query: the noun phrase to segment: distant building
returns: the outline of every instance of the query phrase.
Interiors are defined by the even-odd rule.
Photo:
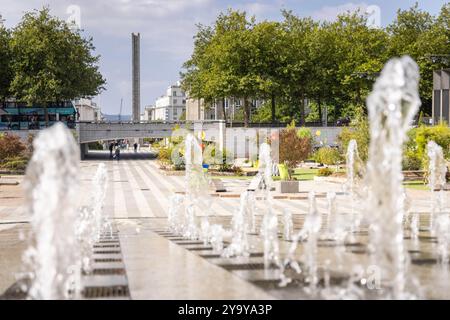
[[[155,106],[145,106],[143,115],[142,113],[140,117],[141,122],[142,121],[151,121],[152,119],[152,113],[154,109]]]
[[[192,120],[190,121],[201,120],[225,120],[224,113],[225,111],[227,121],[235,121],[237,113],[242,113],[243,103],[244,105],[243,99],[233,98],[216,99],[214,102],[207,106],[206,106],[202,98],[201,100],[190,98],[188,97],[186,101],[186,120]],[[255,112],[257,108],[261,106],[264,101],[255,99],[249,101],[251,108],[251,113]]]
[[[450,113],[450,98],[449,94],[450,88],[450,69],[442,69],[444,70],[434,71],[433,74],[433,85],[432,108],[432,115],[433,123],[437,124],[440,122],[444,122],[449,125]]]
[[[167,89],[166,94],[157,99],[155,105],[147,107],[145,109],[143,118],[146,119],[146,115],[148,115],[148,119],[151,120],[175,121],[180,120],[180,118],[186,111],[186,97],[184,92],[181,88],[179,81],[176,85],[172,85]]]
[[[100,109],[95,102],[92,101],[92,99],[85,98],[81,98],[74,101],[74,105],[77,111],[77,121],[101,121],[102,117]]]

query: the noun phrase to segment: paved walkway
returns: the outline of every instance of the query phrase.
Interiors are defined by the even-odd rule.
[[[117,161],[107,160],[103,161],[107,166],[109,178],[105,211],[111,213],[114,218],[166,217],[168,212],[169,204],[169,198],[176,192],[184,191],[184,176],[166,176],[158,169],[156,160],[151,160],[149,153],[143,153],[140,160],[133,159]],[[308,191],[315,191],[322,194],[328,191],[335,191],[337,195],[338,207],[342,212],[351,212],[351,202],[349,196],[344,195],[342,184],[326,182],[300,181],[300,190],[306,198]],[[307,199],[296,200],[274,199],[274,208],[277,213],[281,214],[284,208],[288,209],[294,214],[306,214],[309,209],[309,204]],[[215,197],[211,208],[214,214],[220,216],[230,216],[239,206],[239,198],[231,198]],[[411,207],[414,212],[429,212],[429,192],[417,190],[407,190],[412,201]],[[236,195],[241,194],[250,183],[250,179],[223,179],[224,184],[229,193]],[[101,157],[97,154],[98,160],[88,160],[82,162],[82,181],[89,184]],[[318,208],[322,213],[327,211],[327,200],[323,197],[317,199]],[[126,152],[121,158],[127,157]]]
[[[154,234],[152,230],[159,220],[164,226],[169,208],[169,199],[175,192],[184,190],[184,176],[167,176],[161,173],[151,154],[142,152],[137,155],[123,152],[121,161],[110,161],[108,155],[100,152],[92,154],[93,158],[81,162],[80,178],[82,186],[79,196],[79,205],[87,204],[91,195],[92,180],[99,163],[105,163],[109,174],[105,212],[117,220],[132,298],[206,298],[221,298],[264,299],[270,297],[250,283],[236,277],[239,273],[230,274],[212,264],[205,263],[203,259]],[[14,276],[20,270],[22,253],[26,246],[23,235],[28,231],[30,218],[24,213],[22,186],[0,186],[0,293],[15,281]],[[341,212],[350,212],[350,202],[348,196],[342,195],[342,186],[335,183],[300,181],[300,191],[305,193],[312,190],[322,193],[329,191],[341,192],[338,196],[338,207]],[[239,206],[239,198],[215,198],[211,208],[217,217],[228,221],[233,213]],[[307,199],[295,200],[275,199],[274,208],[279,215],[287,207],[299,220],[308,210],[309,204]],[[429,207],[429,192],[408,189],[408,194],[414,199],[411,206],[415,212],[426,212]],[[225,184],[230,193],[239,195],[251,180],[231,179],[224,179]],[[327,200],[323,198],[317,199],[319,211],[327,212]],[[258,207],[260,217],[266,208]],[[194,281],[199,275],[204,275],[201,281]],[[219,283],[222,285],[210,288],[213,283]],[[286,251],[283,244],[280,251]],[[331,247],[330,254],[335,253]],[[20,181],[22,177],[15,177]]]

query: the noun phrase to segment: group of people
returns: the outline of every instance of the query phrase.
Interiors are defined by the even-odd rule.
[[[118,161],[120,160],[121,146],[118,142],[111,142],[109,146],[110,155],[110,159],[115,159]],[[134,146],[134,152],[137,153],[138,145],[137,143],[134,143],[133,148]]]

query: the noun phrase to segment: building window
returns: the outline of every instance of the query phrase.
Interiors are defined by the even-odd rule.
[[[177,99],[173,99],[173,104],[177,104]]]
[[[177,92],[175,91],[173,91],[173,96],[177,96]]]

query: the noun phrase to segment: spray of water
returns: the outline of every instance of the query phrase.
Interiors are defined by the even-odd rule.
[[[448,212],[445,211],[444,194],[444,188],[446,181],[447,166],[443,154],[442,148],[433,141],[429,141],[427,145],[427,154],[429,158],[429,186],[431,190],[431,203],[432,205],[430,219],[430,231],[437,236],[438,242],[438,252],[442,263],[447,264],[449,259],[448,254],[448,250],[450,242],[450,224]],[[435,189],[439,190],[437,193]]]
[[[310,209],[305,221],[304,229],[306,230],[308,235],[306,244],[305,245],[304,257],[305,263],[308,273],[307,281],[309,282],[308,292],[313,295],[316,291],[316,287],[318,282],[318,271],[317,252],[318,250],[317,243],[321,227],[322,219],[320,214],[317,209],[315,193],[313,191],[309,193],[309,203]]]
[[[291,241],[292,240],[293,228],[292,214],[290,210],[288,208],[284,208],[283,213],[283,239],[287,241]]]
[[[360,211],[356,210],[357,190],[361,189],[361,179],[363,174],[362,169],[362,161],[359,156],[356,140],[352,139],[348,145],[346,156],[346,162],[347,180],[344,186],[350,194],[351,215],[350,216],[352,220],[351,227],[351,238],[353,238],[353,232],[359,227],[361,220],[361,216]]]
[[[367,168],[367,180],[369,188],[369,197],[367,203],[367,211],[371,214],[370,237],[370,248],[374,255],[374,264],[381,266],[387,281],[392,284],[392,297],[399,299],[408,297],[405,286],[406,282],[407,258],[404,247],[403,239],[404,193],[402,182],[402,149],[410,124],[420,105],[420,99],[418,95],[418,88],[419,72],[417,64],[409,57],[405,57],[392,59],[387,62],[375,84],[374,88],[367,101],[371,135]]]
[[[31,224],[33,239],[31,246],[26,252],[24,258],[26,265],[31,271],[32,284],[28,292],[31,299],[67,299],[75,289],[72,282],[75,275],[77,262],[79,260],[76,234],[74,226],[77,218],[76,204],[77,194],[79,183],[78,178],[79,149],[70,131],[62,123],[58,123],[40,132],[34,141],[34,152],[27,169],[24,185],[26,197],[26,208],[31,217]]]
[[[249,192],[244,192],[240,198],[240,205],[239,209],[235,210],[233,214],[232,223],[232,239],[231,243],[223,252],[223,257],[242,256],[249,256],[250,250],[248,238],[248,225],[247,223],[248,219],[246,218],[247,214],[248,200]]]
[[[265,211],[261,228],[261,234],[263,238],[264,250],[264,264],[266,268],[273,264],[277,266],[280,266],[278,235],[278,219],[276,214],[273,209],[273,203],[271,191],[273,181],[272,180],[272,162],[271,149],[270,145],[266,143],[262,143],[260,146],[259,157],[259,173],[263,178],[265,206]]]

